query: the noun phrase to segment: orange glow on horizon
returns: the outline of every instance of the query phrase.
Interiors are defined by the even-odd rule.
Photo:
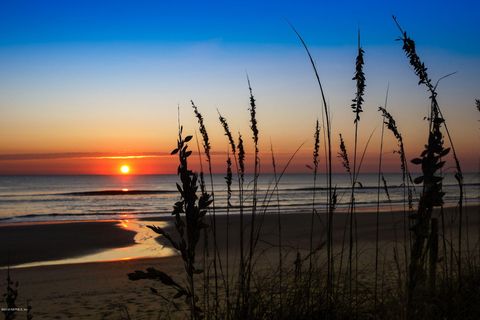
[[[83,158],[39,159],[17,160],[0,160],[0,174],[13,175],[60,175],[64,174],[69,175],[114,175],[121,176],[125,178],[135,175],[156,174],[168,174],[175,173],[178,166],[176,157],[159,157],[153,158],[131,159],[128,163],[124,162],[119,162],[118,159],[102,159],[97,158],[87,159]],[[129,174],[124,174],[119,170],[123,164],[128,165],[130,169]]]
[[[176,174],[178,166],[178,158],[174,156],[137,158],[132,158],[122,160],[96,156],[88,159],[84,157],[58,158],[42,158],[0,159],[0,175],[114,175],[126,182],[120,188],[128,188],[127,181],[138,175],[161,174]],[[287,173],[310,173],[305,164],[311,163],[311,153],[307,147],[299,151],[288,168]],[[464,148],[458,153],[466,172],[475,172],[478,164],[478,155],[475,148]],[[378,165],[378,154],[374,148],[375,140],[365,155],[365,159],[360,172],[376,172]],[[398,156],[389,151],[384,154],[383,164],[385,172],[396,172],[400,170],[398,162]],[[223,173],[225,169],[224,153],[212,153],[212,168],[215,173]],[[288,150],[280,152],[275,155],[277,163],[282,166],[289,160],[292,153]],[[422,148],[411,146],[407,152],[407,158],[412,159],[422,152]],[[345,173],[340,161],[332,161],[334,172]],[[200,169],[198,161],[191,161],[188,166],[197,173]],[[247,172],[253,172],[253,159],[246,157]],[[262,173],[272,173],[270,166],[265,166]],[[124,173],[121,169],[124,165],[128,167],[128,173]],[[451,163],[452,159],[447,159],[447,163]],[[412,170],[420,170],[413,166]],[[395,145],[395,141],[388,145]],[[339,152],[333,148],[332,152]],[[264,157],[269,157],[265,153]]]

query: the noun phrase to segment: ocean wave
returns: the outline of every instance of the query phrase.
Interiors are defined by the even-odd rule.
[[[71,192],[58,194],[58,195],[73,196],[103,196],[107,195],[111,196],[122,195],[137,195],[160,194],[170,194],[178,192],[174,190],[125,190],[121,189],[119,190],[109,190],[91,191]]]
[[[151,215],[170,215],[172,212],[148,212],[142,211],[144,212],[131,212],[125,213],[117,212],[116,214],[110,213],[52,213],[46,214],[42,213],[36,214],[29,214],[6,217],[0,218],[0,221],[15,220],[26,220],[38,218],[43,218],[52,217],[56,218],[77,217],[99,217],[97,216],[110,217],[120,219],[125,219],[121,216],[125,214],[134,216]]]
[[[66,220],[107,219],[118,220],[125,219],[125,215],[135,218],[136,217],[141,218],[151,216],[171,216],[171,211],[165,209],[148,211],[139,208],[135,210],[124,211],[119,209],[103,210],[88,210],[83,213],[74,212],[70,213],[42,213],[24,214],[6,217],[0,217],[0,222],[9,223],[15,221],[45,221]],[[298,212],[307,210],[311,210],[312,202],[298,202],[296,203],[284,203],[279,206],[282,208],[282,213],[287,213]],[[381,211],[388,209],[401,208],[404,203],[403,199],[392,200],[390,201],[386,200],[380,201]],[[230,213],[235,215],[240,213],[240,206],[234,206],[227,208],[226,206],[216,206],[217,214],[226,214],[228,209]],[[266,203],[257,205],[260,214],[266,213],[272,210],[277,211],[277,203]],[[365,209],[368,208],[373,208],[373,204],[377,203],[376,199],[375,201],[356,201],[356,207]],[[349,207],[349,201],[345,201],[337,203],[337,208],[341,211]],[[446,199],[445,207],[456,206],[456,198]],[[318,201],[314,204],[316,208],[322,208],[328,204],[322,201]],[[471,199],[470,205],[478,204],[479,198]],[[253,207],[250,205],[244,205],[242,209],[248,210]]]
[[[32,197],[36,198],[39,197],[70,196],[74,197],[89,196],[113,196],[136,195],[176,194],[179,191],[172,189],[108,189],[106,190],[94,190],[78,191],[55,193],[56,192],[34,193],[16,193],[0,194],[0,202],[2,199]],[[293,187],[291,188],[278,186],[278,191],[283,192],[303,192],[324,191],[328,191],[328,187]],[[377,190],[378,186],[369,184],[370,185],[356,186],[356,191],[367,190]],[[340,185],[336,187],[336,191],[351,190],[351,186]],[[480,187],[480,183],[464,183],[464,187],[470,188],[473,187]],[[387,189],[391,190],[401,189],[405,186],[401,185],[389,185]],[[274,188],[268,187],[264,188],[260,187],[257,192],[272,192]],[[444,184],[443,188],[455,188],[459,186],[456,184]],[[58,201],[57,198],[51,198],[50,201]],[[40,201],[47,201],[47,199],[38,199]],[[238,190],[234,190],[231,191],[235,194]],[[29,199],[33,202],[37,199]],[[18,199],[25,202],[25,199]],[[248,188],[244,191],[249,192]],[[383,191],[383,186],[380,187]]]
[[[299,188],[279,188],[279,191],[328,191],[328,187],[301,187]],[[373,190],[371,189],[377,190],[378,186],[367,185],[369,186],[356,186],[355,189],[358,190]],[[480,187],[480,183],[464,183],[463,186],[466,187]],[[388,185],[388,190],[395,189],[400,189],[404,187],[403,185]],[[335,190],[351,190],[351,186],[337,186]],[[458,184],[444,184],[442,188],[453,188],[458,187]],[[379,187],[382,191],[384,189],[383,185]],[[416,187],[422,187],[417,185],[412,185]]]

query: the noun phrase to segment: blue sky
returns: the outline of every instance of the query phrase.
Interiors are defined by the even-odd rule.
[[[441,83],[439,99],[460,146],[460,152],[475,166],[473,150],[461,147],[469,137],[478,135],[478,117],[472,101],[480,94],[480,29],[477,21],[480,4],[474,1],[181,1],[1,1],[0,8],[0,154],[78,152],[164,152],[174,144],[177,104],[181,106],[182,120],[192,131],[196,123],[189,108],[190,99],[195,100],[205,114],[215,147],[223,153],[225,142],[216,119],[217,107],[229,119],[234,130],[248,132],[248,92],[246,87],[245,72],[249,73],[259,105],[258,115],[264,137],[261,142],[263,150],[270,149],[269,142],[273,141],[280,153],[289,154],[301,143],[311,138],[314,119],[320,116],[319,94],[304,52],[286,21],[293,23],[310,45],[322,77],[333,116],[334,134],[343,133],[347,144],[351,143],[353,116],[348,108],[356,87],[352,79],[356,51],[357,29],[361,30],[365,53],[367,84],[362,127],[364,140],[380,126],[377,108],[383,103],[386,86],[390,83],[390,107],[404,133],[407,147],[412,157],[419,152],[428,102],[424,89],[420,87],[396,39],[400,35],[390,15],[394,14],[413,38],[434,79],[452,72],[459,72]],[[375,134],[372,145],[378,140]]]
[[[139,43],[184,43],[216,40],[228,44],[251,44],[264,43],[296,45],[296,41],[289,31],[284,19],[288,19],[297,26],[313,45],[332,46],[351,44],[352,32],[358,27],[362,29],[368,42],[377,45],[390,43],[396,35],[391,19],[392,14],[397,15],[401,22],[414,32],[416,39],[425,45],[478,55],[480,48],[478,41],[480,34],[477,21],[480,4],[476,1],[271,1],[84,1],[20,1],[2,1],[0,15],[0,46],[66,43],[111,43],[116,42]]]

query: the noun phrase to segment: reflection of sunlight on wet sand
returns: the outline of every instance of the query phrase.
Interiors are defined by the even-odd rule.
[[[121,220],[120,224],[126,229],[128,229],[128,220]]]
[[[118,248],[108,249],[95,253],[79,257],[48,261],[36,262],[28,263],[15,266],[13,267],[28,267],[48,265],[71,264],[80,263],[95,262],[124,261],[141,258],[149,258],[168,257],[176,254],[175,250],[158,243],[155,239],[158,235],[148,228],[147,225],[155,225],[163,228],[167,226],[167,223],[162,221],[142,221],[125,219],[118,222],[118,226],[125,229],[136,232],[134,239],[135,244],[131,246]],[[126,217],[130,215],[125,214],[121,217]]]

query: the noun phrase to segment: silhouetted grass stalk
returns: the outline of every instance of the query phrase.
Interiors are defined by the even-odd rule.
[[[230,288],[229,265],[229,237],[228,233],[229,229],[229,218],[230,208],[232,208],[231,198],[232,196],[232,181],[233,177],[232,170],[232,162],[228,151],[227,153],[227,174],[225,178],[227,186],[227,232],[226,255],[226,280],[227,278],[226,287],[227,316],[227,318],[230,318],[231,314],[230,310],[231,306],[230,295]],[[236,152],[236,146],[232,135],[226,119],[222,116],[218,110],[219,120],[225,132],[225,136],[227,136],[232,155],[233,156],[237,172],[239,174],[238,162]],[[240,179],[238,179],[239,185],[240,190]]]
[[[209,309],[210,287],[209,280],[210,282],[210,270],[209,263],[210,259],[209,254],[209,243],[208,239],[209,235],[208,229],[205,229],[203,233],[203,259],[202,264],[204,272],[203,273],[203,309],[205,310]],[[198,137],[195,132],[195,139],[196,143],[200,169],[199,174],[199,183],[202,194],[206,192],[203,167],[202,154],[200,150],[200,145]]]
[[[187,279],[187,285],[185,286],[176,282],[167,274],[154,268],[147,268],[147,272],[141,271],[136,271],[128,275],[130,280],[138,280],[147,279],[160,281],[163,284],[172,288],[177,292],[174,297],[176,299],[184,297],[189,304],[190,318],[194,320],[202,318],[204,310],[198,307],[196,289],[194,275],[203,272],[195,267],[196,257],[196,248],[200,238],[201,232],[209,226],[204,223],[204,218],[212,201],[210,195],[202,190],[199,197],[197,193],[199,185],[197,174],[192,171],[188,168],[188,158],[193,151],[188,150],[188,143],[192,138],[192,136],[182,137],[183,126],[180,126],[178,135],[177,148],[173,150],[171,154],[178,154],[179,164],[177,171],[181,181],[181,185],[177,183],[177,189],[180,195],[180,200],[175,203],[172,214],[175,219],[175,229],[178,235],[178,240],[175,239],[161,227],[153,226],[148,226],[150,229],[164,237],[171,245],[174,248],[180,252],[182,258]],[[161,296],[155,288],[151,288],[152,293]]]
[[[245,159],[245,153],[243,139],[239,132],[238,143],[238,153],[239,175],[239,191],[240,221],[239,225],[240,259],[239,286],[239,291],[237,301],[237,311],[241,307],[243,308],[245,302],[246,288],[246,276],[245,272],[246,266],[244,252],[245,254],[244,243],[244,209],[243,211],[244,204],[243,199],[244,195],[244,191]]]
[[[336,204],[336,191],[332,185],[332,156],[331,133],[330,115],[323,88],[316,65],[306,43],[298,31],[290,23],[290,26],[297,36],[302,44],[307,54],[312,67],[321,93],[323,105],[322,118],[322,123],[325,119],[326,123],[323,127],[327,132],[327,152],[328,154],[326,163],[328,167],[326,174],[327,178],[327,190],[328,194],[327,203],[327,260],[328,258],[327,267],[327,301],[330,303],[334,280],[334,265],[333,242],[333,214]]]
[[[384,119],[384,123],[386,126],[392,133],[397,141],[398,147],[399,148],[396,152],[399,154],[401,171],[402,173],[403,202],[403,233],[404,251],[404,255],[405,265],[408,266],[408,260],[409,262],[407,246],[410,248],[410,242],[407,238],[409,233],[409,225],[406,204],[407,191],[409,195],[408,197],[409,209],[411,206],[411,195],[410,184],[409,184],[412,179],[408,169],[408,165],[407,161],[404,147],[403,138],[398,128],[395,120],[393,117],[385,108],[379,107],[379,111],[382,112],[382,116]]]
[[[354,123],[355,125],[354,147],[353,160],[353,168],[352,172],[353,178],[351,190],[350,209],[350,220],[349,243],[349,285],[350,297],[349,301],[353,303],[352,294],[352,258],[354,241],[357,241],[357,230],[355,226],[355,236],[354,233],[354,222],[356,226],[355,203],[355,188],[357,181],[357,158],[358,136],[358,128],[360,120],[360,113],[363,112],[362,105],[364,101],[363,97],[365,89],[365,76],[363,71],[364,59],[364,51],[361,47],[360,42],[360,30],[358,33],[358,53],[356,59],[356,70],[353,78],[356,82],[356,95],[352,102],[351,106],[352,110],[355,115]],[[358,273],[358,249],[356,245],[355,270],[355,283],[357,283]]]
[[[299,151],[305,143],[302,143],[293,153],[288,160],[284,166],[282,170],[275,181],[273,187],[269,186],[265,195],[261,206],[263,209],[259,215],[259,223],[255,233],[254,240],[254,252],[258,243],[265,216],[272,200],[273,196],[278,190],[279,185],[281,180],[289,167],[291,163]]]
[[[243,140],[241,135],[239,132],[238,143],[238,155],[237,152],[237,147],[234,140],[226,119],[218,112],[219,116],[219,120],[223,128],[228,139],[231,150],[234,160],[238,178],[239,204],[239,216],[240,220],[239,225],[239,232],[240,262],[238,279],[238,283],[236,303],[236,313],[244,309],[244,305],[247,293],[245,284],[246,284],[244,252],[244,217],[243,190],[245,170],[245,152],[243,144]],[[230,198],[231,200],[231,185],[232,181],[231,170],[231,161],[230,158],[227,162],[227,178],[226,176],[228,195],[228,207],[231,207]],[[226,299],[228,304],[227,317],[230,318],[232,314],[229,310],[230,308],[230,290],[228,290]],[[227,276],[227,286],[229,279]]]
[[[226,269],[225,271],[226,283],[225,287],[226,293],[227,315],[230,315],[230,294],[229,285],[230,281],[229,272],[229,248],[230,242],[229,244],[230,213],[230,209],[232,206],[231,202],[232,188],[231,190],[232,180],[231,159],[229,155],[227,155],[227,174],[225,178],[227,186],[227,203],[226,222],[227,226],[226,227]]]
[[[308,272],[310,278],[308,282],[309,286],[308,292],[310,293],[311,278],[313,271],[313,244],[314,224],[314,220],[316,212],[315,206],[316,200],[316,194],[317,178],[319,162],[320,131],[319,122],[317,118],[316,122],[314,136],[313,161],[312,160],[313,165],[312,170],[313,168],[313,181],[312,204],[311,222],[310,231],[309,254],[309,274]],[[310,301],[311,297],[309,297],[309,306],[313,302]]]
[[[282,247],[283,249],[282,242],[282,222],[280,208],[280,198],[278,188],[276,188],[276,196],[277,206],[276,204],[277,212],[278,234],[278,260],[279,284],[279,288],[278,292],[279,298],[280,317],[284,316],[283,315],[283,304],[282,306],[283,300],[283,270]],[[271,151],[272,165],[274,176],[275,183],[277,183],[277,169],[273,147],[271,142]]]
[[[214,277],[215,291],[214,298],[215,302],[215,306],[214,310],[216,315],[218,314],[219,304],[219,295],[218,276],[217,259],[221,269],[221,260],[219,254],[217,238],[216,221],[215,199],[211,159],[211,153],[210,155],[211,148],[208,133],[204,124],[204,120],[202,114],[198,111],[198,107],[197,107],[192,100],[191,102],[193,110],[198,122],[199,126],[199,130],[201,134],[203,142],[204,152],[206,156],[208,165],[209,174],[211,190],[212,204],[212,216],[211,220],[212,224],[212,230],[214,246],[213,259]],[[222,276],[223,278],[223,273],[220,269]]]
[[[445,121],[437,100],[437,94],[436,89],[440,80],[450,75],[440,78],[434,86],[426,71],[427,69],[421,61],[416,53],[414,41],[408,37],[394,17],[394,21],[402,34],[402,40],[404,44],[403,48],[410,60],[410,63],[414,68],[416,74],[419,78],[419,84],[425,85],[430,94],[429,98],[431,103],[430,131],[434,130],[442,124],[444,126],[453,154],[456,169],[455,178],[459,187],[459,199],[458,203],[459,213],[458,236],[458,259],[457,257],[459,282],[461,285],[461,275],[462,269],[461,265],[462,261],[462,229],[463,207],[463,199],[464,195],[463,186],[463,175],[457,153],[446,122]],[[449,151],[444,151],[445,154],[440,154],[439,159],[446,155]],[[439,170],[443,165],[443,164],[438,167]],[[440,123],[435,123],[436,121]]]
[[[339,146],[340,151],[338,154],[338,156],[341,160],[342,165],[349,177],[350,181],[350,185],[354,185],[353,184],[354,179],[352,175],[350,162],[347,150],[342,134],[339,134],[340,145]],[[342,274],[343,263],[345,248],[345,244],[347,228],[349,224],[350,212],[349,210],[349,215],[345,221],[343,231],[341,248],[340,253],[340,261],[338,271],[338,276],[336,285],[339,289],[340,285],[340,281]],[[345,276],[349,276],[348,271]],[[346,282],[351,283],[346,278]],[[350,211],[350,206],[349,209]]]
[[[417,55],[414,41],[408,37],[395,18],[393,18],[402,35],[400,39],[403,43],[403,48],[419,80],[419,84],[425,85],[430,94],[429,98],[431,103],[429,122],[429,133],[428,142],[420,158],[412,159],[413,163],[422,165],[422,171],[423,175],[415,179],[415,183],[423,183],[423,191],[420,198],[417,214],[412,215],[413,223],[412,228],[414,239],[411,251],[411,260],[409,268],[408,303],[408,316],[413,317],[418,317],[420,307],[417,299],[419,292],[425,285],[426,280],[425,271],[425,250],[435,250],[435,248],[425,248],[425,243],[431,236],[430,221],[432,216],[433,208],[443,205],[443,198],[442,183],[443,177],[436,175],[437,170],[441,169],[445,163],[441,158],[447,155],[450,150],[443,147],[443,136],[441,132],[441,127],[445,122],[438,105],[436,88],[429,77],[425,66]],[[459,279],[461,283],[461,245],[463,190],[463,178],[457,158],[454,154],[457,169],[456,178],[460,187],[459,205],[460,209],[459,221],[458,270]]]
[[[247,79],[250,96],[250,127],[252,131],[252,137],[254,144],[254,172],[252,198],[252,206],[250,226],[250,235],[249,250],[247,272],[247,285],[246,283],[247,292],[249,292],[251,283],[254,248],[255,222],[257,210],[257,197],[258,187],[259,167],[260,161],[259,156],[258,141],[259,133],[257,125],[256,112],[256,108],[255,99],[253,95],[250,80],[247,74]],[[250,303],[247,301],[248,308]]]
[[[8,263],[7,268],[6,291],[3,295],[4,300],[6,304],[6,310],[2,310],[2,313],[4,313],[5,320],[14,320],[16,317],[16,311],[17,307],[16,302],[18,295],[18,281],[14,282],[11,278],[10,273],[10,266]]]
[[[380,197],[381,183],[381,179],[383,175],[382,169],[383,151],[384,138],[385,124],[385,117],[383,114],[382,119],[382,127],[381,132],[380,145],[378,165],[377,193],[376,215],[375,230],[375,267],[374,290],[374,303],[375,319],[377,316],[378,292],[378,277],[379,243],[379,228],[380,206]],[[386,94],[385,98],[384,109],[386,110],[387,106],[389,90],[389,86],[387,86]]]

